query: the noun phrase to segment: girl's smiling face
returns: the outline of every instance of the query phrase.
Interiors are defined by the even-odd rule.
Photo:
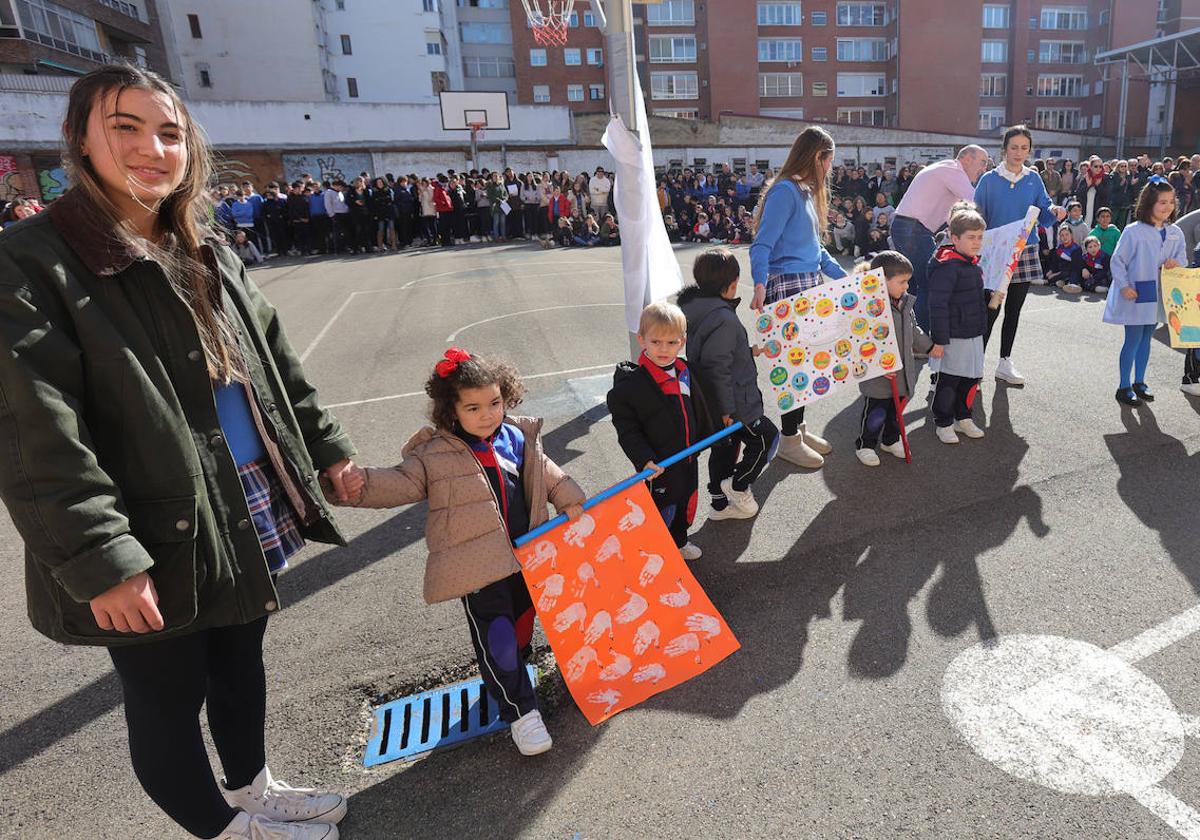
[[[1165,223],[1169,220],[1175,209],[1175,194],[1173,190],[1163,190],[1159,194],[1151,212],[1152,219],[1156,225],[1161,225]]]

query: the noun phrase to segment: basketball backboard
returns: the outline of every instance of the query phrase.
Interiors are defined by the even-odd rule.
[[[508,98],[507,92],[467,91],[444,91],[439,94],[443,130],[471,130],[473,124],[491,131],[510,129]]]

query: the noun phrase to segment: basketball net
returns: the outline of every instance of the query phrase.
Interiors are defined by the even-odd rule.
[[[473,123],[475,122],[469,124],[474,136],[478,140],[484,140],[485,132],[486,123]]]
[[[522,0],[535,41],[543,46],[552,45],[565,45],[567,41],[567,31],[575,0]]]

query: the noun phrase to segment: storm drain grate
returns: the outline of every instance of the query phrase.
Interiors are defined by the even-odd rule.
[[[506,728],[508,724],[500,719],[496,702],[484,688],[482,680],[477,678],[389,702],[375,709],[363,764],[370,767],[410,757],[462,742]],[[531,681],[537,686],[537,675],[533,666],[527,666]]]

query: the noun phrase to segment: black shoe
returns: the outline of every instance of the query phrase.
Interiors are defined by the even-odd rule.
[[[1153,393],[1145,383],[1133,383],[1133,391],[1145,402],[1152,402],[1155,398]]]
[[[1131,388],[1121,388],[1116,391],[1115,397],[1118,402],[1130,406],[1135,406],[1140,405],[1142,401],[1136,392]]]

